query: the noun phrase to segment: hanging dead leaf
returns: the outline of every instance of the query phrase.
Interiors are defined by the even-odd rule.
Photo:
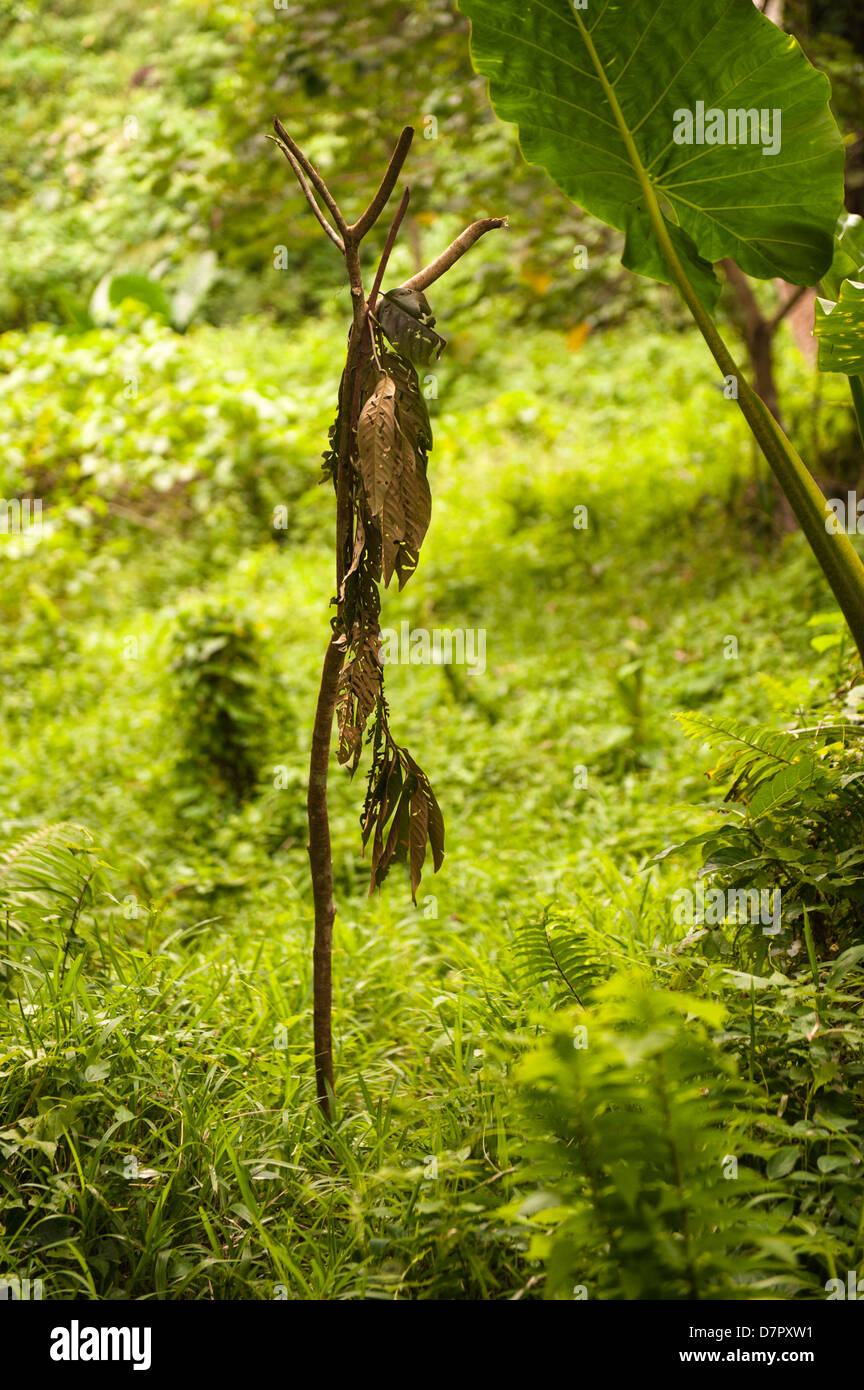
[[[395,563],[400,591],[417,566],[420,550],[431,520],[431,494],[426,474],[425,459],[419,455],[405,461],[400,477],[400,489],[403,515],[405,519],[404,534]]]
[[[384,501],[380,523],[381,530],[383,583],[387,587],[394,572],[406,531],[406,520],[402,492],[402,478],[405,468],[413,469],[413,456],[407,442],[400,435],[396,451],[396,460]]]
[[[382,368],[396,383],[396,411],[398,427],[408,440],[415,451],[420,450],[427,454],[432,448],[433,438],[427,403],[421,391],[416,370],[408,360],[391,351],[382,354]]]
[[[434,871],[438,871],[444,859],[444,848],[445,832],[443,816],[427,775],[405,750],[400,750],[408,767],[413,774],[428,805],[428,818],[427,823],[429,842],[432,850]]]
[[[351,634],[349,646],[353,649],[340,674],[337,690],[336,709],[338,736],[337,756],[340,763],[352,763],[351,771],[356,769],[362,747],[363,734],[368,719],[375,708],[381,691],[382,669],[379,657],[380,636],[376,626],[374,630],[368,628]]]
[[[416,892],[421,880],[422,869],[425,858],[428,833],[429,804],[421,786],[417,783],[411,794],[410,807],[410,830],[409,837],[410,859],[410,876],[412,899],[416,904]]]
[[[391,481],[396,460],[397,431],[395,406],[396,384],[390,376],[382,375],[376,388],[363,407],[358,420],[357,438],[359,470],[369,512],[372,517],[380,516]]]

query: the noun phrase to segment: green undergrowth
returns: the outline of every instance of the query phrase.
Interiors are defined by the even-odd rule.
[[[46,1298],[438,1298],[659,1297],[813,1297],[860,1258],[860,984],[850,942],[817,933],[818,961],[800,935],[760,953],[722,926],[709,942],[673,919],[673,893],[696,882],[699,847],[658,855],[716,826],[726,787],[706,775],[717,758],[674,717],[677,711],[772,729],[858,715],[844,700],[851,653],[835,642],[828,593],[799,536],[777,539],[751,515],[759,482],[741,424],[693,339],[634,328],[568,349],[563,335],[542,331],[502,344],[483,322],[456,333],[431,382],[433,521],[417,574],[403,595],[385,594],[382,626],[483,631],[484,667],[396,664],[386,673],[394,732],[424,765],[445,814],[448,853],[439,876],[424,875],[415,909],[397,871],[371,900],[358,823],[363,787],[332,771],[338,1105],[330,1130],[315,1109],[309,1039],[311,910],[303,792],[311,719],[327,630],[333,495],[318,479],[338,370],[342,332],[321,321],[292,336],[260,324],[176,334],[130,317],[116,329],[62,337],[47,329],[1,338],[0,436],[20,492],[45,499],[43,535],[1,538],[3,845],[18,848],[0,872],[6,938],[0,1004],[1,1269],[44,1279]],[[610,1144],[609,1105],[636,1106],[649,1133],[657,1101],[640,1060],[669,1067],[680,1103],[666,1135],[679,1135],[692,1189],[669,1198],[669,1152],[646,1142],[635,1187],[620,1176],[633,1153]],[[723,1079],[713,1114],[720,1133],[734,1112],[741,1185],[723,1177],[724,1143],[696,1144],[690,1092],[707,1073]],[[642,1261],[599,1254],[630,1219]],[[704,1197],[685,1259],[676,1232],[696,1188]],[[583,1150],[565,1147],[577,1115],[589,1125]],[[573,1029],[585,1026],[597,1049],[572,1046]]]

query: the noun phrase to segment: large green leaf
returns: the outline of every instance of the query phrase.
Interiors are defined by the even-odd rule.
[[[834,228],[842,206],[843,145],[829,106],[829,81],[813,69],[793,38],[780,31],[747,0],[596,0],[582,9],[565,0],[459,0],[472,22],[471,49],[476,68],[490,78],[490,98],[500,118],[518,124],[521,147],[528,162],[542,165],[570,199],[626,234],[624,264],[642,274],[667,282],[668,271],[653,234],[646,208],[644,180],[654,188],[674,246],[703,302],[710,305],[717,293],[711,263],[730,256],[749,274],[761,278],[780,276],[796,284],[814,284],[831,264]],[[777,118],[770,113],[762,144],[676,143],[674,132],[685,130],[682,112],[698,113],[697,103],[723,111],[780,112],[780,147],[774,154],[766,152]],[[705,135],[716,133],[712,118],[705,123]]]
[[[846,279],[842,283],[839,301],[834,303],[818,298],[816,302],[815,330],[819,341],[818,365],[821,370],[842,373],[851,377],[864,375],[864,283]]]
[[[184,331],[203,302],[218,273],[217,257],[212,250],[207,249],[188,258],[181,267],[180,280],[172,299],[171,308],[171,317],[173,325],[178,331]]]
[[[848,278],[864,282],[864,219],[857,215],[848,213],[844,210],[840,217],[836,230],[834,256],[829,270],[822,276],[822,285],[826,298],[835,301],[839,298],[842,281]]]
[[[864,444],[864,219],[844,210],[836,230],[834,255],[831,266],[822,279],[822,287],[828,299],[816,298],[815,332],[819,341],[818,364],[820,370],[842,372],[847,375],[861,439]]]
[[[142,303],[156,315],[170,321],[170,307],[162,286],[145,274],[133,273],[125,273],[116,276],[111,280],[108,289],[108,302],[111,307],[118,307],[126,298]]]

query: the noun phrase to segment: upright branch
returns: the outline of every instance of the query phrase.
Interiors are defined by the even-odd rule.
[[[350,227],[351,237],[358,243],[373,226],[385,208],[393,191],[413,140],[413,128],[405,127],[400,136],[387,169],[377,191],[363,215]]]
[[[288,133],[278,118],[274,118],[274,125],[278,143],[294,168],[304,174],[321,196],[332,215],[345,243],[347,243],[347,224],[321,175]],[[299,180],[304,193],[318,218],[322,221],[322,216],[305,178],[300,175]]]
[[[443,859],[444,829],[440,810],[425,773],[391,735],[380,654],[379,583],[397,575],[400,589],[414,571],[432,508],[425,466],[432,432],[413,363],[430,361],[445,343],[437,333],[423,291],[454,265],[487,230],[508,226],[506,218],[486,218],[472,224],[431,264],[379,301],[382,283],[410,198],[406,187],[390,225],[368,296],[364,289],[359,247],[390,203],[414,135],[410,126],[402,131],[378,188],[362,215],[349,224],[319,171],[276,118],[272,138],[283,153],[316,220],[343,257],[352,301],[352,320],[336,418],[323,459],[336,491],[336,610],[325,655],[313,726],[307,804],[310,865],[315,916],[313,955],[313,1030],[317,1098],[324,1116],[330,1119],[334,1089],[332,1034],[332,939],[335,914],[327,789],[333,722],[338,710],[340,761],[356,769],[368,723],[372,758],[363,817],[363,844],[372,839],[371,891],[380,885],[394,859],[409,862],[414,901],[428,842],[436,871]]]

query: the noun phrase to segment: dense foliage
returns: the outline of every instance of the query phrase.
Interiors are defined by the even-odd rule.
[[[622,278],[619,241],[517,162],[512,132],[495,124],[468,63],[464,22],[441,0],[405,7],[377,0],[347,26],[338,6],[82,4],[11,6],[3,25],[0,230],[11,248],[0,294],[0,432],[6,496],[43,499],[41,527],[0,536],[0,730],[6,771],[0,839],[0,1270],[44,1279],[47,1298],[819,1299],[862,1260],[861,1158],[864,1130],[862,706],[856,659],[801,535],[777,535],[772,495],[741,420],[667,292]],[[304,807],[311,715],[328,627],[333,490],[320,476],[344,352],[345,303],[328,246],[264,138],[274,106],[357,205],[404,119],[417,124],[411,232],[394,274],[407,273],[473,215],[509,212],[512,238],[468,257],[434,300],[447,348],[424,396],[436,442],[428,463],[436,501],[416,580],[381,593],[381,625],[484,633],[484,666],[388,665],[388,692],[448,814],[447,858],[416,893],[394,872],[371,899],[357,821],[359,788],[333,772],[338,1102],[331,1126],[317,1113],[309,1036],[311,907]],[[787,412],[827,460],[853,423],[843,377],[816,375],[783,325],[776,354]],[[813,4],[799,24],[816,57],[857,74],[855,19],[826,31]],[[781,924],[735,908],[780,892]],[[573,243],[586,243],[590,278],[573,272]],[[438,119],[438,139],[420,139],[425,114]]]

